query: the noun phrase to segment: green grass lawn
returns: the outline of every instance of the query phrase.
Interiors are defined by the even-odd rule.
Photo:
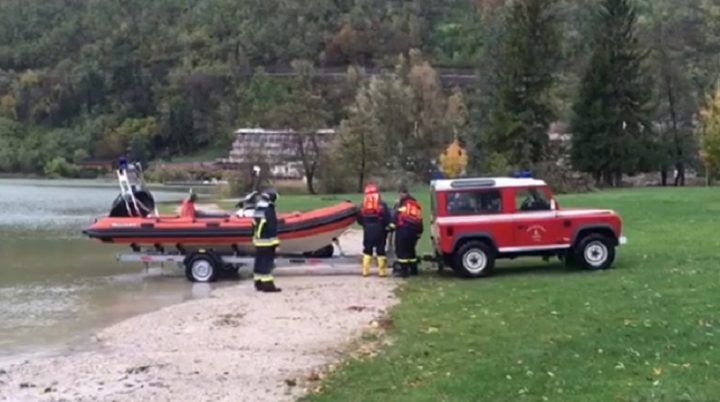
[[[630,244],[620,250],[615,268],[604,272],[584,272],[534,258],[500,263],[494,277],[481,280],[463,280],[430,272],[405,284],[398,293],[402,301],[391,313],[393,327],[386,336],[389,342],[374,358],[349,361],[325,381],[322,393],[307,398],[311,401],[467,401],[563,400],[584,401],[720,401],[720,235],[720,189],[638,189],[559,197],[562,206],[587,206],[617,209],[623,216]],[[283,209],[306,209],[331,200],[318,201],[314,198],[286,197],[280,203]],[[427,207],[427,196],[419,197]]]

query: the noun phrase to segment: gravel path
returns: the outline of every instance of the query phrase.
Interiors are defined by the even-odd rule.
[[[326,276],[280,276],[276,282],[285,290],[279,294],[258,294],[249,280],[235,286],[214,291],[209,298],[180,304],[127,320],[98,333],[88,351],[52,358],[41,358],[0,368],[0,401],[291,401],[304,394],[308,381],[317,380],[316,372],[341,358],[351,343],[376,319],[395,303],[393,292],[397,282],[391,279],[362,278],[355,274]],[[357,233],[350,233],[351,244],[357,244]]]

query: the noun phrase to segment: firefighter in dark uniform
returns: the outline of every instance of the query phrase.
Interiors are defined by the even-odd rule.
[[[394,220],[393,224],[395,231],[395,250],[397,261],[399,264],[399,276],[403,277],[407,277],[411,275],[418,275],[418,261],[416,253],[416,245],[423,232],[422,210],[420,205],[415,198],[412,197],[405,186],[401,186],[399,190],[399,199],[395,207]]]
[[[264,292],[279,292],[282,290],[276,287],[272,273],[275,258],[276,250],[279,244],[278,233],[278,223],[275,208],[275,204],[278,194],[272,190],[267,190],[261,194],[255,208],[253,226],[253,243],[255,247],[254,275],[255,287],[257,291]]]
[[[369,276],[373,255],[377,255],[378,269],[378,276],[383,277],[387,276],[387,260],[386,251],[387,231],[392,222],[391,217],[390,210],[386,204],[382,199],[376,185],[370,184],[365,187],[363,200],[361,208],[358,214],[357,221],[363,228],[363,250],[362,273],[363,277]]]

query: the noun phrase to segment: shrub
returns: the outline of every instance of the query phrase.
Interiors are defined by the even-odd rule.
[[[249,175],[244,175],[239,172],[229,172],[224,175],[224,178],[227,183],[219,185],[216,190],[220,198],[231,198],[244,196],[248,191],[250,183],[249,180],[250,179]]]
[[[65,158],[61,157],[55,157],[55,158],[46,163],[43,170],[45,175],[49,177],[55,178],[62,177],[76,177],[79,170],[77,166],[68,162]]]
[[[86,161],[90,156],[88,152],[85,149],[79,148],[73,152],[73,163],[77,164]]]
[[[543,180],[552,188],[554,193],[560,194],[567,193],[579,193],[593,191],[595,190],[593,179],[588,175],[572,170],[569,166],[556,162],[548,161],[539,163],[535,166],[534,173],[535,177]]]
[[[323,193],[330,194],[347,193],[355,190],[357,185],[355,178],[351,177],[347,170],[342,168],[340,163],[334,161],[324,165],[325,167],[322,171],[318,172],[318,178],[319,190]]]

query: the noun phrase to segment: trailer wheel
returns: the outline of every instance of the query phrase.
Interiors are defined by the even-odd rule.
[[[218,273],[220,264],[218,262],[212,255],[204,253],[197,253],[192,255],[185,261],[186,275],[187,279],[193,282],[204,282],[202,283],[212,282],[216,280]]]

